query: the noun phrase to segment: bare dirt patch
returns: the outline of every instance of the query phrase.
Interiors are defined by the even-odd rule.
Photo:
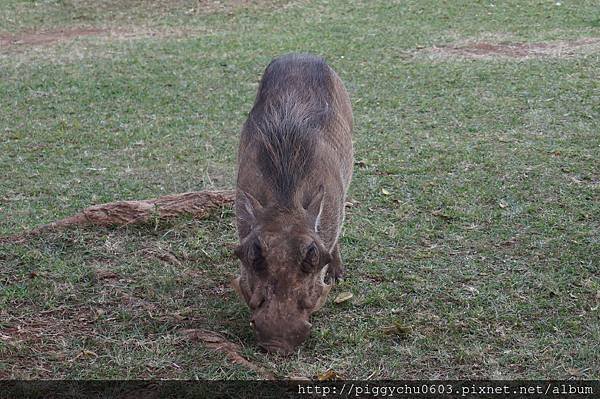
[[[563,58],[576,56],[578,54],[587,53],[600,50],[600,38],[588,38],[575,41],[566,41],[531,43],[501,43],[479,42],[469,42],[461,44],[427,48],[421,50],[435,57],[442,57],[447,58],[451,57],[479,59],[494,58],[512,58],[521,59],[530,58],[553,57]]]
[[[75,38],[83,36],[98,35],[108,33],[110,29],[96,28],[73,28],[69,29],[50,30],[37,32],[24,32],[16,34],[0,34],[0,44],[3,48],[11,46],[33,46],[50,44]]]
[[[44,55],[52,54],[55,61],[61,58],[56,53],[51,53],[47,50],[63,43],[71,43],[84,37],[100,40],[101,46],[108,41],[123,41],[150,38],[154,39],[190,37],[196,35],[209,33],[202,29],[166,28],[149,28],[133,26],[126,28],[78,28],[29,32],[23,32],[14,34],[6,33],[0,33],[0,55],[15,54],[32,55],[43,53]],[[71,47],[66,54],[82,56],[91,44],[87,42],[85,46]],[[97,50],[94,54],[98,56]]]

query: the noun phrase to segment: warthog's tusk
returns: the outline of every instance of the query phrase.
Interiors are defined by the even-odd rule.
[[[323,267],[320,273],[320,280],[321,284],[325,286],[329,286],[330,284],[325,283],[325,279],[329,266],[330,265],[327,265]]]
[[[231,284],[234,289],[241,298],[245,298],[244,297],[242,294],[240,287],[240,282],[241,276],[238,276],[238,277],[232,280],[231,279]]]

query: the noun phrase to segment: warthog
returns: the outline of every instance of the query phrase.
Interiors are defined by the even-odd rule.
[[[323,305],[334,281],[338,280],[344,273],[338,240],[343,219],[346,194],[351,180],[353,163],[352,130],[352,112],[349,97],[340,78],[321,58],[307,54],[290,54],[274,59],[264,72],[254,104],[242,129],[238,155],[237,189],[235,206],[240,244],[234,252],[241,261],[241,275],[233,281],[233,286],[252,310],[251,325],[256,333],[258,344],[267,351],[290,354],[309,336],[311,325],[308,318]]]

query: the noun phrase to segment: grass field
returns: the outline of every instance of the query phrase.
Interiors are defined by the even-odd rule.
[[[170,193],[234,187],[237,135],[253,100],[261,73],[272,57],[295,50],[323,55],[346,83],[354,105],[356,165],[341,245],[348,278],[331,293],[353,292],[353,300],[335,305],[332,300],[313,318],[313,335],[295,356],[284,358],[259,352],[248,324],[249,312],[229,286],[239,267],[231,252],[236,240],[233,212],[226,208],[206,220],[181,219],[113,229],[93,228],[49,232],[23,243],[0,243],[0,378],[175,378],[244,379],[264,376],[185,334],[189,329],[209,329],[239,345],[244,358],[279,377],[313,377],[331,369],[346,378],[600,378],[600,7],[597,1],[309,1],[219,2],[129,0],[3,0],[0,5],[0,235],[12,235],[72,214],[90,205],[124,199],[146,199]]]

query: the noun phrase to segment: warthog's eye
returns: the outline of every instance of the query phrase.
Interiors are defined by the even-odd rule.
[[[261,246],[258,242],[254,242],[251,246],[249,250],[249,254],[248,258],[250,263],[255,269],[260,270],[264,269],[265,265],[265,259],[263,255]]]
[[[241,260],[243,259],[244,251],[243,247],[240,245],[241,246],[237,246],[234,251],[234,255]]]
[[[301,264],[301,268],[305,273],[309,273],[316,268],[319,264],[319,251],[317,247],[314,242],[307,248],[307,250],[303,260]]]

